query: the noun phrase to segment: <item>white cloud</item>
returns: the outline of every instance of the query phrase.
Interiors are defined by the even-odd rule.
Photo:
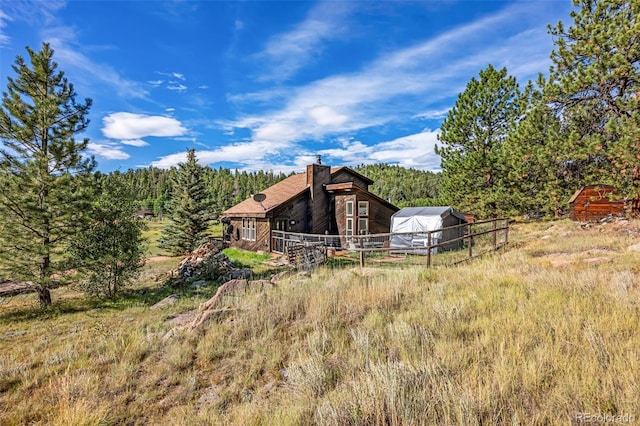
[[[341,147],[322,150],[318,153],[338,164],[368,164],[377,163],[400,164],[404,166],[424,170],[439,170],[440,158],[434,151],[439,131],[432,131],[427,129],[422,132],[401,137],[391,140],[372,145],[366,145],[355,139],[341,138],[338,142]]]
[[[310,11],[306,19],[290,31],[276,35],[268,41],[264,50],[256,56],[265,61],[270,65],[264,68],[270,70],[260,78],[266,80],[285,81],[314,59],[322,50],[322,43],[328,40],[338,38],[347,32],[349,26],[344,21],[350,10],[350,6],[348,2],[323,1]]]
[[[164,80],[153,80],[151,81],[147,81],[147,83],[153,86],[157,87],[163,84],[164,82]]]
[[[171,84],[167,86],[167,89],[174,91],[183,92],[187,90],[187,86],[173,82]]]
[[[65,69],[74,71],[74,81],[82,81],[85,86],[92,87],[97,84],[107,86],[109,90],[121,97],[126,98],[135,98],[144,99],[148,95],[148,91],[142,87],[139,83],[125,78],[111,67],[103,63],[95,62],[81,52],[81,50],[71,38],[75,36],[67,26],[47,29],[45,37],[55,51],[55,55],[60,64],[63,64]]]
[[[102,132],[108,138],[124,140],[134,140],[149,136],[168,137],[184,135],[188,130],[177,120],[171,117],[157,116],[152,116],[123,112],[113,113],[103,118],[103,125]]]
[[[141,139],[134,139],[130,140],[122,140],[120,141],[122,144],[131,146],[140,147],[148,146],[149,144],[143,140]]]
[[[183,81],[185,80],[185,76],[183,74],[174,72],[170,74],[173,76],[173,77]]]
[[[125,160],[131,157],[130,155],[122,150],[121,148],[116,145],[108,143],[89,143],[87,148],[89,152],[99,157],[109,160]]]
[[[196,151],[196,156],[201,164],[210,164],[218,162],[225,162],[240,163],[245,165],[244,170],[282,170],[279,166],[275,168],[262,159],[268,156],[276,156],[293,148],[293,145],[285,142],[278,142],[274,140],[260,140],[262,141],[243,142],[226,145],[213,150],[204,150]],[[151,163],[152,166],[162,168],[169,168],[176,165],[180,162],[184,161],[186,157],[186,153],[176,153],[161,157],[157,160]]]
[[[5,21],[11,21],[14,20],[1,9],[0,10],[0,46],[7,45],[11,42],[11,37],[7,35],[5,31],[2,29],[7,25]]]
[[[320,126],[331,127],[338,127],[342,125],[346,122],[348,118],[346,115],[340,114],[330,107],[326,106],[317,106],[319,107],[311,108],[308,112],[309,116],[314,120],[316,124]]]

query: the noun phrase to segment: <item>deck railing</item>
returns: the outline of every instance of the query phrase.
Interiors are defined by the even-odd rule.
[[[391,255],[395,254],[426,255],[426,266],[431,266],[433,255],[439,252],[455,250],[459,251],[466,250],[466,255],[460,261],[472,258],[489,250],[496,250],[508,243],[509,220],[504,217],[451,226],[431,231],[358,235],[334,235],[297,233],[272,230],[272,236],[274,252],[285,253],[288,247],[298,245],[316,245],[320,244],[328,248],[332,248],[360,253],[360,262],[363,267],[368,254],[385,252]]]

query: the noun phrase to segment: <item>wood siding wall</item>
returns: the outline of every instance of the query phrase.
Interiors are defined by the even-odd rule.
[[[335,213],[337,225],[337,233],[341,235],[346,235],[346,201],[353,201],[354,205],[354,235],[360,234],[358,227],[358,219],[361,218],[358,214],[358,201],[369,201],[368,229],[368,233],[389,233],[390,229],[391,215],[396,211],[382,204],[375,198],[362,193],[352,193],[350,194],[337,194],[335,197]]]
[[[288,219],[288,223],[286,231],[293,232],[306,232],[308,226],[307,221],[309,202],[309,193],[305,193],[274,210],[272,214],[272,220],[284,219]]]
[[[598,185],[584,187],[570,205],[570,210],[569,215],[572,220],[579,221],[586,221],[599,220],[610,215],[623,215],[625,204],[623,200],[617,199],[616,189],[610,186]]]
[[[267,218],[256,218],[256,241],[244,240],[242,238],[242,218],[232,218],[230,223],[233,227],[230,245],[234,247],[252,251],[270,251],[271,239],[271,235],[270,228],[271,230],[270,220]]]
[[[353,182],[360,187],[368,191],[368,182],[344,170],[340,170],[332,175],[330,183],[334,184],[341,183]]]

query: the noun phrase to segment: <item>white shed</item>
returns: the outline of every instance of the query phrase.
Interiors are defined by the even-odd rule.
[[[438,206],[436,207],[412,207],[402,208],[391,216],[391,233],[390,248],[414,248],[406,253],[426,254],[426,250],[420,250],[415,247],[426,247],[428,243],[427,231],[438,231],[431,233],[431,245],[441,244],[432,250],[435,254],[439,249],[448,250],[463,248],[463,239],[446,244],[444,242],[465,236],[465,227],[459,227],[451,229],[442,229],[466,223],[464,215],[449,206]]]

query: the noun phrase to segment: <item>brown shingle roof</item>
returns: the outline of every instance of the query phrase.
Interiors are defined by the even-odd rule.
[[[224,216],[247,217],[264,217],[267,212],[277,207],[283,203],[300,194],[308,189],[306,181],[306,173],[301,173],[290,176],[283,180],[266,189],[262,192],[266,197],[262,204],[255,201],[251,198],[245,200],[240,203],[235,205],[223,212]]]
[[[275,208],[308,190],[308,186],[306,182],[306,173],[300,173],[288,177],[280,182],[262,191],[266,197],[262,204],[253,200],[252,198],[247,199],[235,205],[223,212],[223,216],[238,217],[265,217],[267,212]],[[331,175],[344,170],[373,184],[373,181],[349,168],[344,166],[331,167]]]

